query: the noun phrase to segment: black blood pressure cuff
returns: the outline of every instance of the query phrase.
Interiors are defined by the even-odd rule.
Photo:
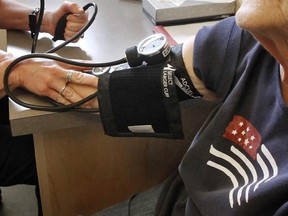
[[[182,128],[181,115],[176,90],[174,83],[174,70],[162,64],[162,65],[144,66],[119,70],[109,73],[102,74],[99,78],[98,91],[98,97],[101,119],[104,130],[107,135],[123,137],[125,136],[150,137],[155,137],[179,139],[184,138]]]

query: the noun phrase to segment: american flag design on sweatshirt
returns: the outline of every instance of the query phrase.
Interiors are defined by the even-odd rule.
[[[210,147],[209,153],[218,159],[220,159],[220,162],[212,159],[207,162],[207,165],[220,171],[228,177],[231,181],[232,187],[228,195],[230,206],[232,209],[237,203],[240,207],[242,201],[249,202],[249,194],[256,192],[258,188],[264,185],[272,179],[278,174],[278,167],[275,160],[270,152],[262,142],[261,135],[258,131],[248,120],[241,116],[236,115],[228,125],[224,133],[223,137],[233,142],[230,148],[230,152],[223,152],[216,149],[212,144]],[[232,169],[225,166],[227,162],[236,169]],[[260,169],[255,169],[255,164],[259,165]],[[241,176],[242,179],[237,179],[237,176]],[[240,152],[239,147],[243,149]]]

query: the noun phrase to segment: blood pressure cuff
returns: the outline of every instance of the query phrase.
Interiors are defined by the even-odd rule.
[[[174,70],[163,64],[162,65],[142,66],[136,68],[132,68],[117,70],[111,73],[102,74],[99,78],[98,87],[98,97],[101,119],[104,130],[107,135],[123,137],[127,136],[144,137],[155,137],[179,139],[184,138],[182,127],[181,117],[174,79]]]

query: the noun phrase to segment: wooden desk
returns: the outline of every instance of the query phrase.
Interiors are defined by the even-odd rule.
[[[12,103],[10,107],[10,116],[12,128],[14,135],[33,134],[35,143],[35,150],[44,216],[68,216],[85,215],[93,213],[112,204],[125,200],[134,193],[144,190],[160,182],[176,170],[181,159],[197,130],[212,106],[205,106],[201,103],[195,101],[192,107],[187,103],[182,104],[184,127],[186,138],[180,141],[151,138],[115,138],[104,135],[101,124],[99,115],[95,114],[69,112],[61,113],[52,113],[29,110]],[[93,26],[85,33],[85,37],[78,43],[64,48],[58,53],[69,58],[91,59],[98,62],[118,59],[122,57],[126,48],[136,44],[145,37],[152,33],[152,24],[142,12],[141,1],[129,0],[111,0],[107,1],[97,1],[99,12]],[[29,33],[8,31],[8,51],[21,55],[30,52],[31,42]],[[38,52],[43,52],[49,49],[54,44],[43,34],[38,44]],[[60,4],[58,0],[48,0],[45,8],[51,8]],[[81,6],[90,1],[77,1]],[[201,113],[195,113],[199,106],[202,107]],[[29,0],[20,1],[32,4]],[[37,2],[33,2],[35,7],[39,6]]]

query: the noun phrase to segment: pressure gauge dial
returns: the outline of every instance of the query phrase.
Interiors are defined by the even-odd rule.
[[[143,40],[138,44],[137,49],[138,54],[142,57],[144,61],[150,64],[157,63],[165,60],[168,55],[169,55],[171,48],[169,44],[165,35],[157,33],[152,35],[148,37]]]
[[[156,33],[150,36],[141,41],[138,45],[139,46],[134,46],[129,48],[125,51],[128,64],[132,67],[140,66],[143,62],[144,61],[148,64],[156,64],[165,61],[169,55],[171,48],[165,36],[165,35]]]

